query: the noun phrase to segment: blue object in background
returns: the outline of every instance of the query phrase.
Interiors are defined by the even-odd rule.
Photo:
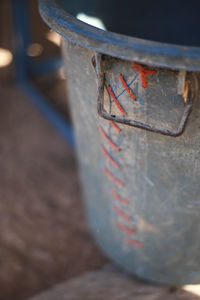
[[[73,148],[75,144],[73,130],[71,125],[67,119],[59,113],[40,91],[36,86],[31,80],[31,76],[35,75],[39,76],[40,75],[58,70],[62,64],[60,57],[56,58],[48,59],[38,63],[33,62],[33,59],[25,53],[32,42],[32,37],[30,28],[28,6],[28,0],[12,0],[13,24],[14,37],[15,41],[14,45],[15,49],[14,55],[15,71],[15,79],[29,96],[29,98],[41,111],[58,130],[61,134],[68,142]]]

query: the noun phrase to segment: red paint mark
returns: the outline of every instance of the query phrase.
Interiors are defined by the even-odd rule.
[[[109,123],[119,132],[121,132],[121,128],[119,128],[117,124],[116,124],[112,121],[109,120]]]
[[[107,176],[113,181],[117,184],[121,186],[124,186],[124,182],[120,181],[119,179],[112,175],[112,173],[105,167],[104,166],[104,171]]]
[[[139,247],[143,244],[139,241],[133,240],[129,238],[126,238],[125,240],[127,244],[137,247]]]
[[[111,193],[116,200],[123,204],[128,205],[131,203],[127,200],[123,198],[114,191],[114,189],[111,189]]]
[[[141,76],[142,82],[143,87],[146,88],[147,86],[147,84],[146,77],[151,74],[154,74],[158,71],[154,70],[149,70],[145,67],[141,65],[134,62],[132,63],[132,67],[138,71]]]
[[[115,167],[120,168],[120,164],[114,160],[105,148],[104,146],[101,146],[101,149],[104,154]]]
[[[131,90],[128,86],[122,74],[120,74],[120,79],[124,87],[131,98],[132,100],[136,100],[136,98],[133,94]]]
[[[117,99],[111,86],[109,84],[108,89],[110,94],[118,108],[123,115],[126,115],[126,112]]]
[[[131,221],[131,216],[126,214],[126,213],[121,210],[118,206],[114,206],[114,208],[115,212],[126,220],[129,221]]]
[[[131,234],[135,234],[135,230],[131,228],[120,222],[117,223],[117,224],[120,229],[125,232]]]
[[[120,147],[117,146],[108,136],[105,132],[103,128],[101,126],[100,128],[100,132],[103,136],[112,146],[115,150],[120,151],[121,150]]]

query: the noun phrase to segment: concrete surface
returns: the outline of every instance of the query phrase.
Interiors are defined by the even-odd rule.
[[[119,272],[118,270],[110,266],[107,266],[99,271],[87,272],[80,276],[58,285],[36,297],[29,299],[32,300],[82,300],[80,299],[89,300],[195,300],[200,299],[199,297],[180,289],[171,289],[164,287],[154,286],[135,280],[127,275]]]

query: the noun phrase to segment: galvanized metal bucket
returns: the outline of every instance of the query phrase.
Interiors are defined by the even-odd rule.
[[[63,36],[63,51],[68,87],[68,95],[71,105],[77,142],[77,148],[85,195],[85,200],[92,230],[98,243],[110,258],[125,269],[140,277],[153,282],[170,285],[200,282],[200,133],[199,73],[200,69],[200,48],[153,42],[98,29],[80,21],[66,12],[66,7],[73,1],[40,0],[40,12],[47,24]]]

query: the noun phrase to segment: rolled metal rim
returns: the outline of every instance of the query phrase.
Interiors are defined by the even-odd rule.
[[[184,69],[190,71],[200,71],[200,47],[183,46],[157,42],[137,38],[102,30],[87,24],[77,19],[68,13],[62,6],[61,0],[39,0],[39,5],[40,13],[45,22],[54,30],[60,34],[65,38],[82,46],[97,51],[97,52],[126,60],[134,61],[140,63],[148,65],[153,65],[159,67],[175,69]]]

